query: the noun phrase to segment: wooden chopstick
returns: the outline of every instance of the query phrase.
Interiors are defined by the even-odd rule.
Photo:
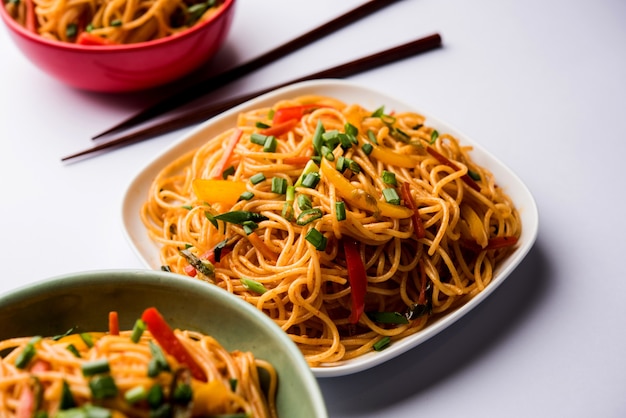
[[[260,56],[233,68],[205,79],[178,92],[135,114],[112,127],[96,135],[91,139],[97,139],[105,135],[124,130],[174,109],[192,101],[242,77],[249,73],[281,58],[313,42],[338,30],[383,8],[399,0],[371,0],[318,27]]]
[[[299,82],[316,79],[329,78],[342,78],[352,75],[440,47],[442,43],[441,36],[436,33],[396,47],[389,49],[340,65],[258,91],[204,106],[191,110],[187,113],[167,119],[152,126],[136,131],[76,153],[62,158],[62,162],[78,157],[83,156],[107,149],[134,143],[185,127],[208,119],[235,106],[260,95],[285,86]]]

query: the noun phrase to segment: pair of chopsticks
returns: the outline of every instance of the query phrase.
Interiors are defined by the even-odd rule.
[[[415,55],[441,46],[441,38],[438,33],[324,70],[258,91],[222,101],[211,103],[137,131],[131,132],[62,158],[65,161],[108,149],[131,144],[188,126],[205,120],[248,100],[268,92],[294,83],[321,78],[342,78]],[[93,137],[95,139],[124,130],[174,109],[238,79],[251,72],[310,43],[399,0],[371,0],[366,3],[259,57],[193,85],[134,115],[111,128]]]

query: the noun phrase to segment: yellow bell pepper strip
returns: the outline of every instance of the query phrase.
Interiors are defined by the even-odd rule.
[[[413,168],[418,165],[418,161],[412,156],[408,154],[402,154],[375,144],[371,144],[372,148],[370,155],[373,158],[386,164],[404,168]]]
[[[357,241],[349,237],[345,237],[342,241],[348,273],[348,277],[351,289],[351,312],[349,320],[351,324],[356,324],[364,311],[365,303],[365,296],[367,289],[367,277],[364,263],[361,257]]]
[[[426,149],[428,153],[437,159],[440,163],[445,165],[458,171],[459,167],[447,158],[438,152],[432,147],[428,146]],[[464,182],[473,189],[480,192],[480,187],[467,173],[461,177]]]
[[[195,194],[198,199],[208,203],[223,203],[232,206],[238,201],[241,194],[247,190],[246,183],[239,181],[215,179],[200,179],[198,178],[193,180],[192,185]]]
[[[401,219],[412,218],[414,211],[404,206],[391,204],[383,201],[378,201],[375,197],[364,191],[355,187],[323,157],[320,168],[322,173],[325,178],[335,186],[337,193],[348,203],[356,207],[373,212],[373,213],[392,218]]]
[[[143,311],[141,318],[146,324],[149,331],[164,351],[171,355],[181,364],[186,366],[194,378],[206,383],[207,379],[205,372],[197,363],[177,337],[159,311],[154,307],[150,307]]]
[[[226,149],[223,154],[221,159],[215,167],[211,174],[211,178],[216,179],[222,178],[222,173],[226,168],[229,161],[237,144],[243,133],[241,129],[236,128],[233,132],[230,138]]]
[[[467,224],[470,234],[473,239],[481,248],[485,248],[488,244],[488,236],[487,232],[484,227],[482,218],[475,212],[471,206],[463,203],[460,207],[462,217]]]
[[[401,188],[402,198],[407,206],[413,211],[412,220],[413,220],[414,230],[415,234],[418,239],[425,237],[425,229],[421,218],[419,214],[418,209],[410,193],[410,186],[408,182],[403,182]]]

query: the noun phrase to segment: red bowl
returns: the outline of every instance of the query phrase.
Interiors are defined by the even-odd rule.
[[[219,49],[224,42],[231,26],[235,8],[235,0],[225,0],[221,9],[208,19],[178,34],[151,41],[133,44],[98,46],[88,46],[49,40],[28,31],[8,15],[4,7],[0,7],[0,14],[8,27],[11,36],[18,47],[27,58],[42,70],[64,83],[80,89],[103,92],[123,92],[140,90],[158,86],[175,80],[193,71],[212,57]]]

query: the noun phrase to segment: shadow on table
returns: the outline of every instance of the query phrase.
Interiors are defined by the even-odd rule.
[[[502,339],[542,303],[550,285],[549,280],[551,267],[537,242],[522,263],[496,290],[472,311],[445,330],[416,348],[372,369],[348,376],[318,379],[328,408],[332,415],[339,414],[358,416],[385,408],[433,387],[484,355]]]

